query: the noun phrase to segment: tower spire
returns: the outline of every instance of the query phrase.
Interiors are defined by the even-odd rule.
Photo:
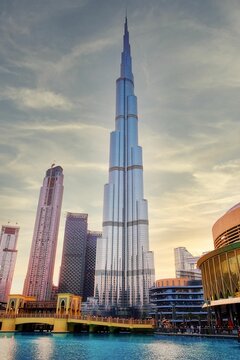
[[[129,39],[128,22],[127,18],[127,14],[126,14],[124,27],[123,44],[123,49],[121,63],[121,77],[127,78],[133,81],[132,66],[131,51]]]
[[[128,0],[126,0],[125,9],[125,19],[127,19],[127,14],[128,4]]]

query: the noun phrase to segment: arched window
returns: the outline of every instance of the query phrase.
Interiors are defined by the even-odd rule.
[[[60,311],[62,315],[65,311],[65,301],[63,298],[60,303]]]
[[[13,299],[10,304],[10,310],[15,310],[15,302]]]

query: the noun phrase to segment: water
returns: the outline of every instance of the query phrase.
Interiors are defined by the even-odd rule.
[[[85,335],[63,334],[50,334],[46,335],[36,334],[0,334],[0,360],[104,360],[176,360],[174,359],[183,360],[235,360],[240,358],[240,344],[234,339],[218,339],[182,337],[175,337],[147,335]]]

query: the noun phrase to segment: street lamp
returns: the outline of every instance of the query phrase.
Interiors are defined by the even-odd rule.
[[[176,308],[174,303],[170,304],[172,305],[172,323],[175,331],[176,327],[175,318],[176,312]]]

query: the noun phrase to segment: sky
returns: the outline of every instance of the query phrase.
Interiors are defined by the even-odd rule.
[[[240,167],[239,151],[240,141],[240,111],[239,107],[240,91],[240,2],[236,0],[131,0],[127,1],[106,0],[0,0],[0,225],[19,223],[18,254],[11,293],[21,293],[26,273],[40,188],[47,169],[54,163],[64,168],[64,193],[54,281],[57,285],[62,249],[66,211],[89,213],[89,230],[102,230],[103,185],[108,182],[109,135],[115,125],[115,80],[119,77],[124,18],[127,3],[127,9],[136,93],[138,99],[139,129],[139,143],[143,148],[144,174],[144,194],[149,206],[149,224],[150,248],[155,254],[156,279],[175,276],[174,261],[174,247],[185,246],[194,256],[213,249],[211,229],[215,221],[239,201]]]

